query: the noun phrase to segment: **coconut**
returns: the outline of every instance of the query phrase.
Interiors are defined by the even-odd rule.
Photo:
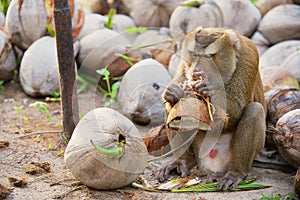
[[[21,84],[25,93],[29,95],[34,97],[39,96],[47,96],[51,95],[55,92],[59,92],[58,64],[55,38],[48,36],[44,36],[33,43],[25,52],[21,63],[20,70],[20,78]]]
[[[105,28],[104,25],[104,24],[106,21],[106,17],[103,16],[99,14],[87,14],[89,15],[85,15],[85,20],[82,28],[78,35],[75,38],[75,40],[79,40],[85,36],[92,33],[97,30]]]
[[[300,40],[289,40],[287,41],[281,42],[277,44],[274,45],[264,52],[260,58],[260,65],[259,63],[260,68],[274,66],[281,66],[281,65],[286,58],[296,52],[299,51],[300,45]]]
[[[168,27],[169,25],[169,19],[173,11],[179,3],[178,1],[168,0],[153,0],[141,1],[135,0],[134,2],[133,0],[132,11],[132,15],[136,24],[139,26],[152,27]]]
[[[251,38],[251,39],[257,48],[259,55],[260,56],[268,49],[270,45],[269,40],[268,42],[266,38],[264,38],[264,37],[261,33],[257,32],[255,32]]]
[[[9,37],[7,33],[1,30],[0,31],[0,74],[0,80],[4,81],[8,81],[12,79],[14,75],[13,72],[17,65],[15,55],[12,46],[9,41]]]
[[[281,66],[286,69],[289,70],[292,75],[297,79],[299,84],[300,84],[300,51],[296,51],[298,52],[295,52],[289,56],[282,62]]]
[[[4,28],[5,24],[5,16],[1,10],[0,11],[0,26],[3,26]]]
[[[179,102],[174,105],[170,111],[167,118],[166,123],[168,127],[173,128],[193,129],[197,128],[201,130],[212,130],[213,125],[213,121],[211,121],[209,113],[207,106],[207,103],[197,98],[192,97],[188,97],[186,98],[181,98]]]
[[[300,90],[296,88],[294,88],[290,86],[281,86],[272,89],[265,93],[265,97],[267,105],[267,121],[275,125],[280,117],[281,117],[286,113],[290,111],[295,109],[300,108]]]
[[[261,19],[261,14],[260,12],[255,5],[250,2],[252,1],[238,0],[231,0],[227,1],[221,0],[214,0],[215,2],[219,7],[221,9],[224,21],[224,27],[226,28],[230,28],[235,30],[241,34],[246,36],[250,36],[255,30]]]
[[[288,4],[284,5],[280,5],[270,10],[263,18],[260,23],[258,27],[258,31],[262,33],[267,40],[272,44],[275,44],[279,42],[287,40],[300,39],[300,20],[299,22],[300,14],[300,6],[298,5],[291,4]]]
[[[260,11],[263,17],[269,10],[270,10],[275,7],[280,5],[287,4],[292,4],[293,2],[293,0],[271,0],[273,1],[265,0],[260,0],[255,4]]]
[[[145,169],[147,162],[148,155],[146,147],[137,129],[131,121],[113,109],[107,108],[97,108],[87,113],[78,123],[66,148],[64,156],[65,163],[70,170],[74,177],[87,186],[98,189],[116,189],[127,185],[133,182]],[[124,140],[122,153],[117,155],[107,154],[96,149],[92,144],[93,143],[107,150],[111,150],[119,148],[121,143],[120,139]]]
[[[165,119],[165,106],[161,97],[162,93],[169,82],[170,82],[171,78],[168,72],[165,67],[154,59],[146,59],[137,63],[130,68],[125,74],[123,78],[119,89],[118,100],[123,113],[129,118],[137,124],[155,126],[155,125],[163,123]]]
[[[6,16],[5,28],[7,29],[10,34],[11,38],[11,42],[16,45],[20,48],[24,50],[28,48],[33,42],[42,37],[46,33],[47,13],[45,7],[44,0],[28,0],[26,1],[12,0],[8,8]]]
[[[168,67],[168,70],[172,78],[173,77],[174,77],[177,72],[178,67],[180,62],[181,59],[182,61],[181,57],[182,51],[180,51],[182,50],[178,51],[171,56]]]
[[[80,49],[78,54],[78,58],[77,60],[80,65],[80,71],[88,74],[92,76],[96,75],[96,70],[99,69],[104,68],[111,64],[115,60],[119,57],[114,54],[118,53],[121,54],[126,51],[125,47],[130,45],[129,40],[122,35],[113,30],[105,29],[94,31],[94,32],[84,37],[80,41]]]
[[[173,12],[170,19],[170,27],[172,35],[175,40],[180,42],[184,38],[186,34],[192,31],[196,28],[200,26],[204,27],[223,27],[223,17],[220,8],[212,1],[203,1],[197,0],[199,1],[186,1],[181,5],[177,6]],[[192,2],[198,2],[192,6],[184,6],[187,4]]]
[[[297,168],[300,164],[300,109],[295,109],[285,114],[280,118],[276,124],[276,129],[278,130],[278,134],[274,134],[273,139],[274,137],[275,144],[277,148],[279,153],[284,160],[292,166]]]
[[[278,66],[274,66],[272,67],[265,67],[260,69],[260,73],[263,85],[263,89],[265,93],[266,92],[273,88],[280,86],[291,86],[295,88],[299,89],[299,85],[297,80],[292,74],[290,71],[282,67]]]
[[[133,47],[145,47],[140,49],[141,52],[147,57],[151,57],[166,66],[168,66],[170,58],[173,54],[173,41],[170,35],[170,30],[167,28],[161,27],[163,28],[152,29],[148,30],[145,32],[141,34],[136,37],[133,43]]]
[[[108,14],[110,8],[115,8],[119,14],[124,14],[129,15],[131,10],[132,4],[131,0],[124,0],[120,1],[120,0],[115,1],[99,0],[92,0],[88,1],[90,2],[91,11],[94,13],[102,14],[103,15]],[[108,3],[111,2],[113,3]]]

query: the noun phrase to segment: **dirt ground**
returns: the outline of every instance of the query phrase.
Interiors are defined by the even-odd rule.
[[[64,163],[62,151],[66,145],[58,145],[57,141],[59,140],[62,128],[57,125],[61,122],[60,102],[48,102],[48,109],[52,119],[47,119],[47,114],[41,112],[38,108],[28,106],[32,103],[39,101],[44,101],[44,99],[34,99],[27,96],[17,82],[5,83],[5,90],[0,92],[0,185],[0,199],[3,199],[6,193],[10,193],[6,199],[31,199],[35,200],[48,199],[138,199],[144,200],[157,199],[255,199],[260,199],[265,195],[274,195],[278,194],[284,197],[292,193],[293,189],[294,173],[284,173],[280,171],[263,168],[259,168],[253,167],[249,176],[258,178],[256,182],[270,186],[269,188],[257,190],[239,192],[197,193],[159,193],[143,191],[129,186],[115,190],[107,191],[101,191],[88,188],[72,178],[71,174]],[[92,99],[93,92],[88,90],[84,94],[80,96],[80,100],[86,101]],[[99,107],[104,102],[99,101]],[[9,141],[8,145],[2,141]],[[13,178],[19,179],[16,182]]]

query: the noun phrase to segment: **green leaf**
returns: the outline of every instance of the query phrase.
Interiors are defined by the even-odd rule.
[[[47,118],[48,120],[52,120],[52,116],[49,114],[48,113]]]
[[[51,95],[55,98],[59,98],[60,97],[60,93],[59,92],[55,92]]]
[[[110,8],[108,15],[108,20],[104,25],[106,28],[111,29],[113,28],[113,23],[112,23],[114,15],[116,14],[116,9],[114,8]]]
[[[25,106],[13,106],[13,109],[17,111],[22,111],[24,107]]]
[[[52,25],[50,24],[46,24],[46,27],[51,37],[55,37],[55,31]]]
[[[62,123],[59,122],[57,125],[58,128],[61,128],[63,126]]]
[[[128,28],[124,31],[128,34],[141,33],[139,34],[147,32],[149,30],[145,27],[137,27],[136,26]]]
[[[181,4],[181,6],[186,7],[198,7],[204,4],[204,1],[193,1],[189,2]]]
[[[28,124],[29,120],[27,117],[23,116],[23,120],[26,124],[27,122]]]
[[[4,15],[6,15],[9,5],[11,1],[12,0],[0,0],[0,8],[2,11]]]
[[[49,111],[44,105],[40,105],[42,106],[39,106],[40,111],[44,113],[49,113]]]
[[[103,68],[99,70],[96,70],[96,74],[97,73],[102,76],[107,77],[111,76],[110,75],[110,72],[105,68]]]
[[[65,142],[68,143],[68,139],[65,133],[62,133],[62,137]]]
[[[5,89],[4,85],[4,81],[2,80],[0,80],[0,90],[4,90]]]
[[[120,86],[121,82],[119,81],[115,82],[112,86],[112,90],[111,95],[110,95],[112,99],[115,99],[117,96],[118,89]]]
[[[106,107],[110,107],[111,103],[110,101],[106,101],[103,106]]]
[[[251,0],[251,3],[256,4],[258,1],[259,0]]]
[[[84,114],[80,114],[79,117],[81,120],[84,116]]]
[[[121,158],[123,155],[125,151],[125,141],[119,142],[119,144],[117,148],[111,149],[106,149],[102,147],[100,147],[100,146],[93,142],[93,140],[90,140],[90,142],[94,147],[96,149],[102,154],[107,155],[105,156],[110,156],[118,158]]]

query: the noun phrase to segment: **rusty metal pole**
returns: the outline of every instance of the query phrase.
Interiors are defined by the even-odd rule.
[[[61,102],[63,125],[63,130],[66,135],[68,139],[70,139],[74,129],[79,120],[77,95],[76,78],[75,65],[73,43],[72,33],[71,14],[70,9],[68,4],[68,0],[54,0],[54,18],[56,34],[57,53],[59,66],[59,74],[60,88]]]

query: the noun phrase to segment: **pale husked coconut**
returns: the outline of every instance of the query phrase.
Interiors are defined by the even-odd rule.
[[[19,74],[22,87],[26,94],[34,97],[41,96],[46,96],[53,95],[54,92],[59,92],[58,62],[57,57],[56,42],[55,38],[48,36],[44,36],[33,43],[25,52],[21,63],[20,70],[20,74]]]
[[[300,5],[290,4],[286,4],[284,5],[280,5],[270,10],[262,19],[258,27],[258,31],[263,34],[266,39],[272,44],[275,44],[283,41],[290,40],[299,40],[300,38]]]
[[[155,60],[149,58],[141,61],[132,66],[125,74],[123,78],[119,89],[118,100],[121,109],[124,114],[130,119],[134,122],[141,125],[155,125],[163,123],[165,119],[165,106],[161,97],[162,93],[167,85],[171,79],[169,74],[165,67],[161,64]]]
[[[220,9],[217,4],[212,1],[202,1],[200,0],[194,1],[188,0],[190,1],[185,1],[180,5],[178,5],[171,15],[169,25],[171,32],[172,37],[177,41],[181,41],[185,36],[188,33],[200,26],[204,27],[223,27],[224,23],[223,22],[223,17]],[[191,2],[197,2],[197,4],[193,6],[186,6],[184,5]]]
[[[8,8],[6,16],[5,28],[7,29],[10,34],[12,43],[16,45],[21,49],[26,50],[33,42],[42,37],[46,33],[47,13],[45,7],[44,0],[25,0],[27,1],[12,0]]]
[[[260,62],[259,67],[261,68],[266,67],[277,66],[281,66],[281,65],[285,59],[294,53],[298,51],[299,51],[300,45],[300,40],[287,40],[289,41],[284,41],[276,44],[271,47],[263,53],[260,57]]]
[[[135,22],[138,26],[153,27],[169,27],[169,20],[171,15],[174,10],[179,4],[180,0],[150,0],[144,1],[138,0],[134,0],[133,2],[131,15],[133,16]]]
[[[251,39],[257,48],[259,55],[260,56],[269,48],[270,44],[268,40],[260,33],[256,31],[252,36]]]
[[[292,4],[293,2],[293,0],[270,0],[272,1],[268,0],[260,0],[255,3],[257,4],[255,4],[260,11],[263,17],[268,11],[269,11],[273,8],[280,5],[287,4]]]
[[[221,0],[214,0],[214,1],[219,7],[221,9],[224,21],[224,27],[236,30],[238,32],[243,35],[248,36],[252,35],[252,34],[256,29],[261,19],[261,14],[257,7],[249,1],[247,0],[225,0],[227,1]]]
[[[116,189],[127,185],[133,182],[143,172],[146,167],[148,155],[146,147],[138,130],[131,121],[117,111],[109,108],[97,108],[87,113],[79,122],[76,127],[68,144],[64,154],[64,159],[67,166],[75,178],[87,186],[99,189]],[[125,141],[124,150],[120,157],[104,154],[96,149],[91,143],[91,140],[99,146],[108,150],[112,150],[118,148],[120,141],[119,142],[121,136]]]
[[[299,84],[300,84],[300,51],[298,50],[299,51],[295,52],[289,56],[282,62],[281,66],[286,69],[290,71],[293,76],[297,79]]]

